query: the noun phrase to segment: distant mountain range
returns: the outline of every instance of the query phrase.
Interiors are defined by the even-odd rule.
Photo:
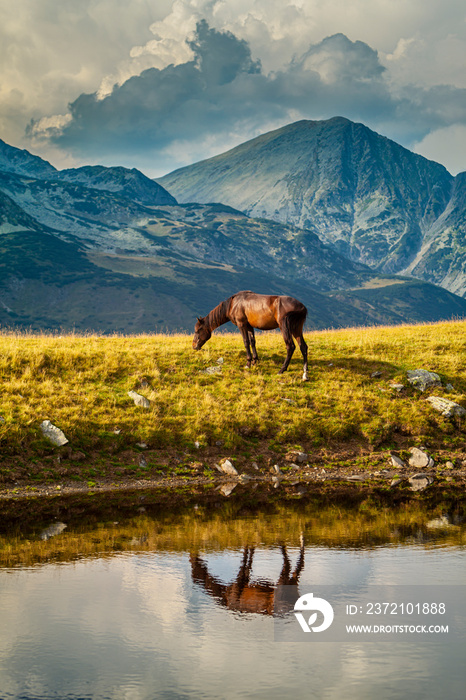
[[[396,191],[393,220],[387,217],[383,228],[380,200],[366,217],[368,248],[364,252],[361,237],[348,237],[349,180],[340,180],[343,150],[334,130],[352,122],[334,119],[307,130],[311,135],[318,129],[331,161],[331,141],[341,150],[334,153],[333,195],[329,171],[311,203],[305,199],[305,183],[291,185],[307,157],[302,122],[265,135],[226,154],[170,175],[156,183],[133,168],[93,166],[58,171],[43,159],[0,141],[0,327],[29,327],[36,330],[69,329],[133,333],[157,330],[192,330],[194,319],[236,291],[247,288],[266,293],[293,294],[309,307],[308,327],[319,328],[386,323],[418,322],[466,316],[466,300],[426,281],[394,275],[385,238],[395,240],[402,228],[402,211],[423,210],[411,185],[409,202],[403,199],[401,183],[384,182],[382,164],[372,164],[382,191]],[[431,228],[441,220],[451,222],[461,208],[461,176],[453,180],[444,169],[393,145],[389,146],[419,161],[417,169],[412,166],[412,183],[418,178],[432,191],[423,215]],[[200,182],[224,158],[224,173],[214,170],[212,188],[185,201],[187,181]],[[301,158],[289,159],[288,186],[278,183],[286,158],[278,135],[286,132],[289,152],[301,150]],[[295,186],[296,200],[285,217],[280,208]],[[298,218],[298,207],[320,211],[319,217]],[[443,189],[438,193],[428,166],[444,178]],[[399,253],[397,260],[405,256],[406,269],[414,260],[411,253]],[[261,159],[252,163],[257,142],[261,142]],[[373,259],[378,248],[386,257],[377,266]],[[323,155],[314,160],[322,170]],[[231,191],[225,180],[231,170]],[[374,134],[375,143],[388,141]],[[364,191],[361,174],[358,192]],[[325,202],[328,216],[324,227]]]
[[[462,296],[466,294],[466,172],[454,177],[442,166],[413,153],[362,125],[337,117],[326,121],[300,121],[260,136],[218,156],[178,170],[158,180],[181,202],[205,202],[220,201],[253,216],[265,217],[311,230],[323,241],[352,260],[362,262],[378,272],[408,274],[434,283]]]

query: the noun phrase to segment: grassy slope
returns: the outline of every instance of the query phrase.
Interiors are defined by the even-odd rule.
[[[433,411],[423,395],[408,386],[399,394],[389,388],[388,380],[406,381],[406,370],[422,367],[437,372],[456,389],[448,397],[466,406],[465,321],[423,326],[367,328],[309,333],[310,382],[301,382],[301,360],[298,349],[286,375],[276,375],[285,353],[281,337],[274,332],[258,336],[260,366],[246,371],[242,341],[237,334],[215,334],[201,353],[192,352],[190,335],[128,337],[0,335],[0,368],[2,387],[0,398],[0,450],[0,483],[104,477],[207,474],[215,461],[222,456],[236,457],[242,470],[256,460],[262,470],[289,448],[300,448],[329,462],[353,458],[362,452],[386,450],[420,444],[457,453],[464,449],[466,427],[463,420],[453,423]],[[39,424],[48,418],[65,432],[71,445],[55,449],[40,435]],[[150,409],[137,408],[126,392],[136,389],[152,401]],[[220,373],[210,376],[203,371],[220,357],[225,359]],[[370,378],[375,370],[383,372],[380,378]],[[141,453],[148,466],[139,465]],[[136,446],[144,441],[149,449]],[[432,393],[443,395],[442,388]]]

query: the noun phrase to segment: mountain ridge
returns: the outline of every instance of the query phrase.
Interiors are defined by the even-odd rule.
[[[440,273],[430,262],[430,257],[456,229],[460,220],[460,236],[466,232],[462,219],[462,207],[455,206],[454,197],[463,200],[465,183],[462,174],[454,177],[441,165],[414,153],[364,126],[341,117],[319,122],[302,120],[250,140],[222,154],[177,170],[156,180],[171,191],[179,201],[222,201],[252,216],[262,216],[314,230],[323,241],[353,260],[358,260],[383,273],[410,274],[444,286],[460,294],[466,294],[466,274],[453,266]],[[432,250],[422,245],[433,237],[439,243]]]

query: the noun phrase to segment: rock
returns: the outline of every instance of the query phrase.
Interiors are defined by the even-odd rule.
[[[437,518],[431,520],[426,523],[426,527],[430,529],[444,529],[454,527],[450,521],[449,516],[444,515]]]
[[[278,464],[274,464],[271,468],[270,471],[274,474],[278,475],[282,474],[282,473]]]
[[[275,489],[279,488],[281,481],[281,479],[277,476],[273,476],[272,478],[272,482]]]
[[[147,449],[148,447],[148,445],[146,443],[142,442],[138,443],[136,443],[136,446],[142,449]]]
[[[347,477],[346,476],[346,480],[351,481],[364,481],[368,478],[358,475],[351,475]]]
[[[239,477],[239,479],[238,479],[240,483],[246,483],[250,481],[253,478],[248,475],[244,473],[242,473]]]
[[[194,444],[194,445],[196,449],[200,449],[201,445],[199,441],[195,441]]]
[[[392,480],[390,484],[390,488],[391,488],[398,485],[404,481],[406,480],[403,478],[397,478]]]
[[[389,387],[393,390],[398,391],[396,392],[401,392],[405,387],[404,385],[399,383],[391,382],[389,385]]]
[[[146,468],[147,466],[147,462],[144,456],[142,455],[140,455],[138,459],[138,464],[140,468]]]
[[[439,374],[422,369],[417,369],[415,370],[409,370],[407,373],[408,382],[421,392],[424,392],[428,388],[436,386],[443,386]]]
[[[145,397],[141,395],[134,391],[130,391],[129,390],[128,395],[131,399],[133,399],[135,405],[141,407],[147,408],[150,407],[150,401]]]
[[[221,373],[222,369],[222,367],[218,365],[216,366],[207,367],[207,368],[203,370],[203,373],[210,374],[208,375],[213,375],[219,373]]]
[[[445,468],[448,469],[454,469],[454,465],[451,461],[447,461],[445,464]]]
[[[445,391],[450,392],[454,392],[455,390],[452,384],[451,383],[447,383],[445,387]]]
[[[466,416],[466,411],[463,407],[456,403],[450,400],[440,397],[435,396],[431,396],[426,399],[432,406],[436,410],[446,417],[449,418],[456,416],[458,417],[462,417]]]
[[[228,497],[233,491],[237,486],[237,482],[229,482],[221,485],[219,489],[219,492],[226,497]]]
[[[296,452],[295,451],[288,453],[285,457],[286,461],[290,462],[294,462],[298,464],[301,464],[307,461],[309,456],[307,453],[301,452]]]
[[[255,470],[259,470],[259,466],[255,461],[254,463],[253,461],[252,466]]]
[[[52,424],[50,420],[44,420],[40,426],[42,432],[45,437],[56,446],[63,446],[69,442],[62,431],[56,426]]]
[[[425,489],[433,483],[434,479],[433,477],[427,474],[423,473],[413,474],[408,480],[410,487],[411,491],[421,491]]]
[[[67,525],[61,522],[57,522],[50,525],[46,528],[40,533],[40,539],[46,541],[52,537],[56,536],[62,533],[67,527]]]
[[[409,459],[409,464],[411,467],[422,468],[432,468],[435,463],[432,457],[428,453],[418,448],[414,447],[410,448],[411,456]]]
[[[291,405],[296,405],[296,402],[288,398],[283,398],[282,396],[281,400],[286,402],[290,404]]]
[[[406,464],[400,457],[395,454],[390,455],[392,466],[396,467],[405,468]]]
[[[219,357],[217,360],[217,364],[222,365],[224,363],[224,359],[223,357]]]
[[[380,371],[376,371],[371,374],[371,378],[376,378],[382,376],[382,372]]]
[[[215,465],[218,470],[223,473],[232,476],[239,476],[238,472],[230,460],[226,459],[224,459],[219,465]]]

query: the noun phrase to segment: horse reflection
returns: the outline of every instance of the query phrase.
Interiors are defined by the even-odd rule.
[[[304,566],[304,542],[301,536],[300,551],[296,566],[293,571],[286,547],[281,545],[283,560],[281,572],[276,584],[263,580],[250,581],[255,547],[244,546],[241,565],[236,579],[231,584],[226,584],[209,572],[206,562],[196,552],[190,555],[193,582],[200,585],[220,604],[232,611],[244,613],[256,613],[266,615],[282,614],[292,609],[297,596],[287,592],[282,586],[298,586],[299,577]]]

